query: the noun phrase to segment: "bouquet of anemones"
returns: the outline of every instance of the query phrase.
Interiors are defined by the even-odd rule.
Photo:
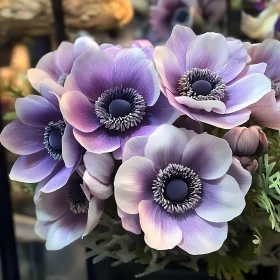
[[[280,43],[275,40],[267,40],[260,44],[249,44],[214,33],[207,33],[197,36],[187,27],[175,26],[165,46],[155,48],[147,41],[134,41],[129,48],[107,44],[100,45],[88,38],[78,38],[74,44],[63,42],[56,51],[46,54],[39,62],[35,68],[28,71],[29,82],[40,93],[17,99],[15,107],[18,119],[7,125],[1,133],[1,142],[8,150],[20,155],[9,174],[12,180],[28,183],[38,183],[34,197],[37,216],[36,233],[46,240],[47,250],[58,250],[79,239],[82,245],[92,249],[88,254],[95,257],[94,262],[110,257],[121,263],[133,261],[146,265],[143,275],[163,268],[171,262],[190,268],[199,269],[198,263],[207,263],[209,275],[217,275],[219,279],[243,279],[241,274],[257,264],[279,264],[280,200],[280,100]]]

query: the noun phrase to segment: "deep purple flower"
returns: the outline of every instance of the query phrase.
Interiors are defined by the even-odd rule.
[[[150,20],[151,25],[153,30],[156,34],[161,40],[167,40],[169,37],[173,28],[176,24],[180,24],[186,26],[192,26],[193,21],[194,5],[194,0],[158,0],[155,5],[151,7]]]
[[[99,48],[98,44],[93,40],[89,37],[81,37],[76,40],[74,44],[69,42],[62,42],[58,48],[58,49],[52,52],[48,53],[41,58],[35,68],[28,70],[28,78],[30,82],[35,89],[39,90],[41,82],[45,79],[50,79],[63,86],[68,75],[71,71],[73,65],[76,58],[82,53],[89,50],[98,50]]]
[[[205,254],[218,250],[222,245],[227,236],[228,231],[227,222],[240,215],[246,205],[244,197],[250,188],[252,179],[249,172],[243,169],[239,161],[232,157],[232,152],[228,144],[225,140],[206,134],[197,134],[193,131],[175,128],[171,125],[161,125],[150,137],[136,137],[129,140],[125,145],[122,164],[117,172],[114,183],[115,189],[115,196],[118,207],[124,212],[136,218],[139,213],[141,227],[145,234],[145,241],[149,247],[159,250],[173,249],[176,245],[192,255]],[[130,226],[130,231],[137,232],[138,226],[134,219]]]
[[[62,188],[52,193],[41,193],[38,195],[39,189],[36,190],[35,198],[37,221],[35,228],[36,233],[41,237],[46,240],[46,248],[49,250],[58,250],[68,245],[78,239],[90,233],[98,224],[104,209],[104,200],[110,197],[113,192],[112,179],[112,175],[114,168],[114,162],[113,158],[110,154],[96,155],[87,152],[84,157],[85,166],[80,166],[77,173],[73,174],[66,185]]]
[[[246,122],[249,118],[251,112],[247,107],[259,100],[271,89],[270,81],[262,74],[264,70],[261,65],[256,65],[255,67],[247,66],[248,56],[246,49],[241,41],[237,40],[228,40],[220,34],[214,33],[207,33],[196,36],[191,29],[181,26],[176,26],[173,30],[172,34],[165,47],[157,47],[154,52],[154,58],[156,67],[159,74],[159,80],[162,92],[167,96],[171,105],[172,105],[182,113],[196,120],[223,128],[231,128]]]
[[[92,51],[82,54],[76,61],[71,73],[68,77],[65,84],[65,88],[67,92],[63,94],[60,104],[62,112],[65,118],[74,128],[74,134],[76,138],[84,148],[91,152],[98,153],[103,153],[115,151],[114,156],[117,158],[121,158],[123,147],[127,140],[134,136],[149,135],[160,125],[164,123],[171,123],[177,118],[177,114],[164,96],[160,94],[157,79],[157,74],[154,68],[152,60],[146,59],[146,55],[140,48],[131,48],[129,49],[122,49],[114,56],[102,51]]]
[[[42,96],[30,95],[24,98],[17,99],[15,106],[18,119],[7,125],[3,130],[0,136],[0,143],[12,152],[20,155],[12,168],[10,175],[11,180],[30,183],[40,182],[40,188],[45,192],[51,192],[65,185],[73,171],[77,168],[82,156],[82,149],[74,137],[72,127],[64,121],[59,108],[59,102],[57,97],[47,85],[41,84],[40,91]]]

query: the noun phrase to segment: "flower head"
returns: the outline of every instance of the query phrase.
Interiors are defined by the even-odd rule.
[[[139,135],[149,135],[160,125],[164,123],[171,123],[177,118],[177,114],[168,102],[164,95],[160,95],[157,79],[157,74],[154,68],[152,61],[146,58],[145,52],[138,48],[132,48],[118,50],[115,56],[101,51],[90,51],[83,54],[76,60],[71,73],[65,83],[65,88],[67,92],[63,94],[60,104],[62,112],[65,118],[74,128],[74,135],[81,145],[91,152],[98,153],[114,152],[114,154],[117,158],[121,157],[123,146],[129,138]]]
[[[173,30],[172,34],[165,47],[157,47],[154,52],[154,57],[156,68],[159,74],[159,78],[162,92],[166,95],[170,103],[183,114],[185,114],[193,119],[219,127],[226,128],[231,128],[247,121],[250,115],[250,111],[246,108],[260,99],[270,90],[270,82],[261,72],[259,68],[255,69],[247,66],[248,54],[242,42],[238,40],[228,40],[220,34],[214,33],[207,33],[196,36],[191,29],[177,25]]]
[[[69,124],[65,122],[59,108],[59,102],[57,97],[49,86],[41,84],[40,90],[41,96],[31,95],[17,100],[15,106],[18,119],[7,125],[3,130],[0,136],[0,143],[12,152],[20,155],[10,171],[10,178],[13,180],[30,183],[40,182],[41,189],[45,192],[51,192],[63,186],[68,180],[70,176],[79,164],[82,156],[82,148],[75,139],[73,133],[73,128]]]
[[[40,59],[35,68],[28,70],[28,78],[30,82],[35,89],[39,90],[40,86],[40,82],[47,78],[52,80],[59,84],[59,85],[64,86],[65,81],[67,77],[70,73],[75,60],[79,55],[88,50],[98,50],[99,47],[95,41],[89,37],[81,37],[76,39],[75,43],[63,42],[59,45],[58,49],[45,55]]]
[[[114,183],[115,189],[115,196],[118,207],[124,212],[131,215],[139,215],[141,227],[145,234],[145,242],[152,248],[159,250],[170,249],[177,246],[191,254],[204,254],[219,250],[227,236],[227,222],[240,215],[244,208],[245,204],[244,196],[250,188],[252,178],[250,173],[242,168],[238,160],[234,159],[229,145],[225,140],[206,134],[200,134],[184,129],[179,129],[169,125],[161,125],[150,137],[136,137],[131,139],[126,143],[123,156],[123,163],[117,172]],[[137,223],[133,228],[137,231]]]
[[[210,22],[215,23],[219,22],[224,16],[226,12],[227,8],[227,1],[225,0],[198,0],[197,2],[197,6],[198,14],[202,15],[203,17],[208,19]]]
[[[39,189],[36,190],[37,194],[35,196],[36,212],[38,220],[34,229],[38,235],[46,240],[46,248],[49,250],[58,250],[68,245],[78,239],[90,233],[98,224],[104,209],[104,200],[110,197],[113,192],[112,181],[111,177],[114,169],[114,160],[110,154],[96,155],[87,152],[84,157],[85,166],[80,166],[77,171],[71,177],[68,182],[63,188],[51,193],[39,193]]]

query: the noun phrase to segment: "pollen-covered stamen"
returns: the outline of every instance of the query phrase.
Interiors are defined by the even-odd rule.
[[[209,100],[221,100],[225,96],[226,92],[226,85],[221,77],[220,77],[214,73],[207,69],[203,69],[193,68],[192,70],[186,71],[180,79],[178,89],[181,95],[190,97],[198,101]]]
[[[62,86],[64,86],[66,79],[67,78],[69,74],[68,73],[65,73],[61,74],[57,81],[58,84]]]
[[[45,128],[43,143],[50,156],[51,156],[56,160],[61,160],[62,158],[62,137],[64,133],[65,127],[65,122],[61,120],[62,121],[54,122],[50,122]]]
[[[280,93],[280,88],[277,84],[272,81],[271,82],[271,90],[272,88],[275,92],[275,97],[278,97]]]
[[[187,167],[177,164],[170,164],[164,169],[159,171],[157,178],[153,181],[153,185],[152,190],[153,190],[154,200],[161,206],[169,213],[184,213],[191,209],[194,209],[199,203],[201,199],[202,187],[202,183],[198,175],[194,171]]]
[[[70,208],[71,211],[76,214],[87,213],[89,208],[89,202],[79,182],[72,182],[68,189],[67,194],[67,200],[69,204]]]
[[[144,98],[136,90],[129,88],[122,88],[116,87],[111,89],[107,90],[103,93],[101,95],[95,103],[95,114],[100,118],[100,123],[104,125],[107,129],[111,130],[124,131],[132,127],[136,126],[142,121],[145,114],[146,107]]]

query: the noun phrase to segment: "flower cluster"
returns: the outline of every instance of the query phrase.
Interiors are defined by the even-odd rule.
[[[38,222],[35,229],[38,235],[46,240],[46,247],[51,250],[57,250],[87,235],[98,226],[104,212],[114,218],[119,217],[124,230],[139,235],[143,233],[145,242],[151,248],[158,250],[170,250],[177,246],[191,255],[207,254],[221,249],[228,235],[228,223],[242,214],[246,204],[246,196],[252,184],[252,174],[258,167],[257,157],[268,151],[268,139],[260,126],[280,130],[279,102],[280,82],[279,62],[280,58],[280,42],[267,40],[260,44],[253,45],[234,39],[228,39],[217,33],[195,34],[190,28],[176,25],[165,46],[154,48],[149,41],[134,41],[129,48],[107,44],[100,45],[88,38],[78,38],[74,44],[63,42],[57,50],[42,57],[37,66],[28,72],[29,81],[39,94],[18,99],[15,106],[18,119],[7,125],[0,135],[1,144],[14,153],[20,154],[10,173],[10,179],[22,182],[38,183],[34,198]],[[191,1],[177,1],[174,22],[185,18],[189,12],[186,7]],[[248,121],[255,124],[248,127]],[[158,1],[167,5],[167,1]]]

